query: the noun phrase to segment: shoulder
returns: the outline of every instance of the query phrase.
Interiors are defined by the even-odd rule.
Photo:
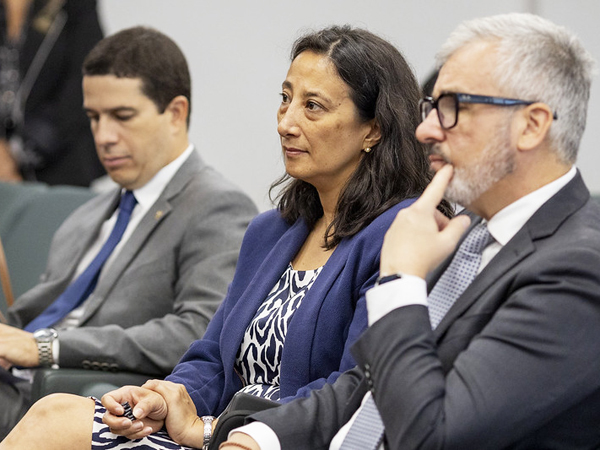
[[[257,211],[256,207],[251,199],[237,186],[212,167],[203,163],[199,156],[194,154],[184,164],[169,183],[165,189],[163,196],[177,205],[183,203],[191,209],[206,215],[206,210],[215,210],[223,211],[228,209],[239,213],[255,215]]]
[[[282,217],[277,209],[273,209],[257,215],[250,223],[244,240],[247,244],[251,244],[253,242],[258,242],[262,243],[267,242],[273,242],[281,238],[291,227]]]

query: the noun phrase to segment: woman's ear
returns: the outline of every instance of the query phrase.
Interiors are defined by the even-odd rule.
[[[517,143],[517,148],[522,151],[527,151],[536,148],[545,140],[549,133],[550,127],[554,119],[552,110],[547,104],[538,102],[527,106],[523,110],[520,117],[519,133]]]
[[[380,141],[381,137],[381,130],[378,122],[374,119],[368,122],[370,128],[363,142],[363,148],[371,148],[375,146]]]

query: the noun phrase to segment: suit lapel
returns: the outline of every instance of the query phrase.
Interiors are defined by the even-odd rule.
[[[70,251],[70,256],[65,260],[71,262],[65,279],[66,283],[65,288],[72,280],[76,270],[86,252],[97,238],[102,225],[113,213],[117,207],[120,199],[120,189],[108,195],[104,207],[98,208],[93,210],[82,217],[80,222],[73,234],[81,237],[73,241]],[[60,248],[58,251],[64,250]]]
[[[436,328],[435,333],[438,340],[443,336],[448,327],[481,297],[487,289],[491,287],[506,274],[509,270],[535,251],[535,241],[553,235],[565,219],[581,208],[589,198],[589,193],[578,171],[576,177],[539,208],[536,212],[478,275],[473,282],[457,300]],[[429,284],[429,291],[454,256],[454,254],[443,263],[443,268],[435,271],[431,278],[433,282]],[[471,226],[475,226],[480,220],[476,220]]]
[[[102,272],[96,288],[86,306],[81,322],[82,324],[93,315],[114,288],[120,278],[144,246],[156,228],[172,211],[171,201],[183,192],[185,187],[191,180],[193,175],[199,171],[204,165],[196,151],[194,151],[172,178],[156,201],[144,216],[132,234],[106,272]]]
[[[227,329],[228,333],[221,335],[221,345],[225,367],[233,367],[236,355],[246,329],[258,309],[281,276],[306,239],[309,232],[308,228],[303,220],[297,220],[277,241],[271,250],[261,262],[247,288],[230,311],[222,329]]]

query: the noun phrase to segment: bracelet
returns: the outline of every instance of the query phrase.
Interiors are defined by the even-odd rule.
[[[212,424],[215,418],[214,416],[202,416],[201,419],[203,422],[203,445],[202,450],[208,450],[210,440],[212,436]]]
[[[225,446],[234,446],[240,448],[244,450],[252,450],[251,448],[245,445],[239,443],[233,442],[229,442],[227,441],[220,444],[218,450],[222,450]]]

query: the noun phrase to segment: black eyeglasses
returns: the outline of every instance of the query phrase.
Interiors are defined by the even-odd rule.
[[[419,101],[419,107],[422,121],[424,121],[432,110],[436,109],[441,127],[446,130],[455,127],[458,121],[459,103],[465,103],[488,104],[499,106],[507,106],[530,105],[537,102],[498,97],[477,95],[462,93],[444,93],[435,100],[428,96]],[[556,112],[553,115],[554,120],[558,119]]]

